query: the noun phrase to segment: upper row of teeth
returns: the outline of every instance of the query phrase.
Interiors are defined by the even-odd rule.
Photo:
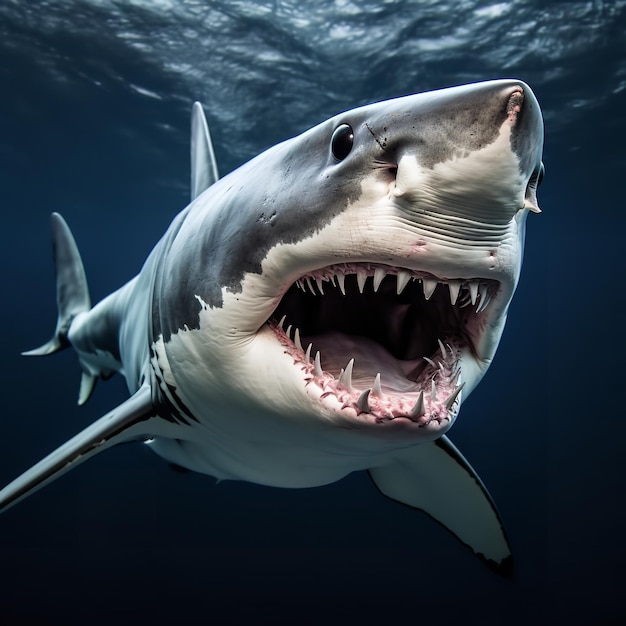
[[[434,278],[413,276],[409,271],[398,270],[395,274],[397,282],[396,289],[397,295],[401,294],[411,279],[422,283],[424,296],[426,300],[430,299],[438,285],[448,286],[451,305],[457,305],[462,308],[470,305],[474,306],[479,302],[476,312],[480,313],[486,309],[492,296],[488,285],[477,280],[464,281],[458,280],[450,280],[446,282],[441,282]],[[323,282],[329,282],[341,290],[342,294],[346,296],[345,285],[346,273],[338,272],[333,274],[315,277],[307,276],[297,280],[296,284],[304,293],[308,291],[314,295],[318,295],[314,285],[316,285],[320,295],[324,295]],[[390,273],[382,268],[375,268],[373,275],[361,271],[356,272],[357,283],[360,293],[363,293],[368,280],[371,279],[374,292],[377,292],[382,280]]]

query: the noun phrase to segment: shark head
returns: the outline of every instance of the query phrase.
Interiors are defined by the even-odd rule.
[[[181,413],[209,423],[219,413],[234,423],[238,415],[266,416],[271,424],[308,421],[312,428],[339,428],[397,445],[437,439],[452,426],[464,398],[476,387],[492,361],[504,327],[508,307],[520,275],[527,212],[538,212],[536,190],[542,176],[543,123],[539,106],[529,86],[518,80],[497,80],[408,96],[350,110],[270,149],[208,188],[181,214],[161,241],[152,297],[152,365],[168,403]]]

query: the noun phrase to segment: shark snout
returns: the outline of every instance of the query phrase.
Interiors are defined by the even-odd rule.
[[[419,184],[416,168],[404,156],[412,156],[423,171],[432,171],[442,164],[464,160],[469,161],[485,152],[496,143],[501,157],[510,152],[515,155],[520,173],[528,178],[540,161],[543,143],[543,123],[540,108],[536,98],[529,86],[518,80],[496,80],[435,92],[424,102],[419,95],[407,99],[407,107],[403,115],[394,117],[383,111],[383,115],[367,123],[367,128],[385,148],[385,159],[394,160],[398,167],[396,196],[410,189],[408,174]],[[506,134],[506,141],[500,140]]]
[[[439,103],[412,120],[415,134],[407,133],[403,144],[397,152],[395,179],[391,194],[403,208],[414,215],[437,214],[474,222],[504,226],[523,207],[536,211],[536,199],[527,189],[540,177],[543,124],[538,103],[531,89],[521,81],[504,80],[470,85],[448,93]],[[421,130],[426,120],[431,124],[428,134]]]

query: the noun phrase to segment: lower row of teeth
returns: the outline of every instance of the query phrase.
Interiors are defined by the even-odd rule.
[[[369,402],[370,397],[383,397],[381,383],[380,372],[375,376],[374,385],[361,393],[356,403],[358,410],[363,413],[371,413],[371,408]],[[450,385],[454,387],[453,392],[444,400],[443,405],[448,413],[452,411],[465,382],[460,382],[461,369],[457,368],[450,378]],[[443,343],[439,339],[438,341],[442,358],[436,362],[428,357],[423,357],[425,361],[440,372],[442,376],[446,376],[446,369],[453,369],[447,361],[455,355],[449,345],[450,358]],[[306,352],[302,346],[299,329],[295,328],[292,339],[292,324],[284,331],[288,339],[292,340],[296,348],[304,353],[304,364],[311,364],[312,343],[309,343]],[[338,382],[349,392],[354,391],[352,384],[352,373],[355,359],[351,358],[345,368],[340,371]],[[420,418],[426,414],[424,392],[422,389],[412,409],[405,416],[414,419]],[[325,374],[321,366],[321,352],[317,351],[313,360],[313,372],[316,376],[321,377]],[[438,396],[434,376],[431,382],[430,398],[433,403],[438,401]],[[287,316],[283,316],[278,324],[278,328],[282,329]]]

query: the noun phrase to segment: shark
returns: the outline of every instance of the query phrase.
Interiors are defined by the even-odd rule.
[[[540,107],[530,87],[520,80],[499,79],[405,96],[351,109],[271,148],[220,179],[203,105],[194,102],[191,118],[191,203],[175,217],[135,278],[92,307],[83,263],[70,229],[58,213],[51,216],[59,320],[51,340],[25,355],[42,356],[73,347],[82,373],[78,403],[86,403],[97,381],[120,373],[127,383],[129,397],[0,490],[2,511],[98,453],[123,442],[140,441],[173,466],[210,475],[219,481],[242,480],[273,487],[302,488],[331,484],[356,471],[366,471],[381,495],[423,512],[444,526],[497,573],[511,575],[511,551],[500,515],[480,477],[446,435],[459,416],[460,407],[485,374],[495,354],[521,270],[527,213],[538,213],[537,190],[543,176],[543,123]]]

